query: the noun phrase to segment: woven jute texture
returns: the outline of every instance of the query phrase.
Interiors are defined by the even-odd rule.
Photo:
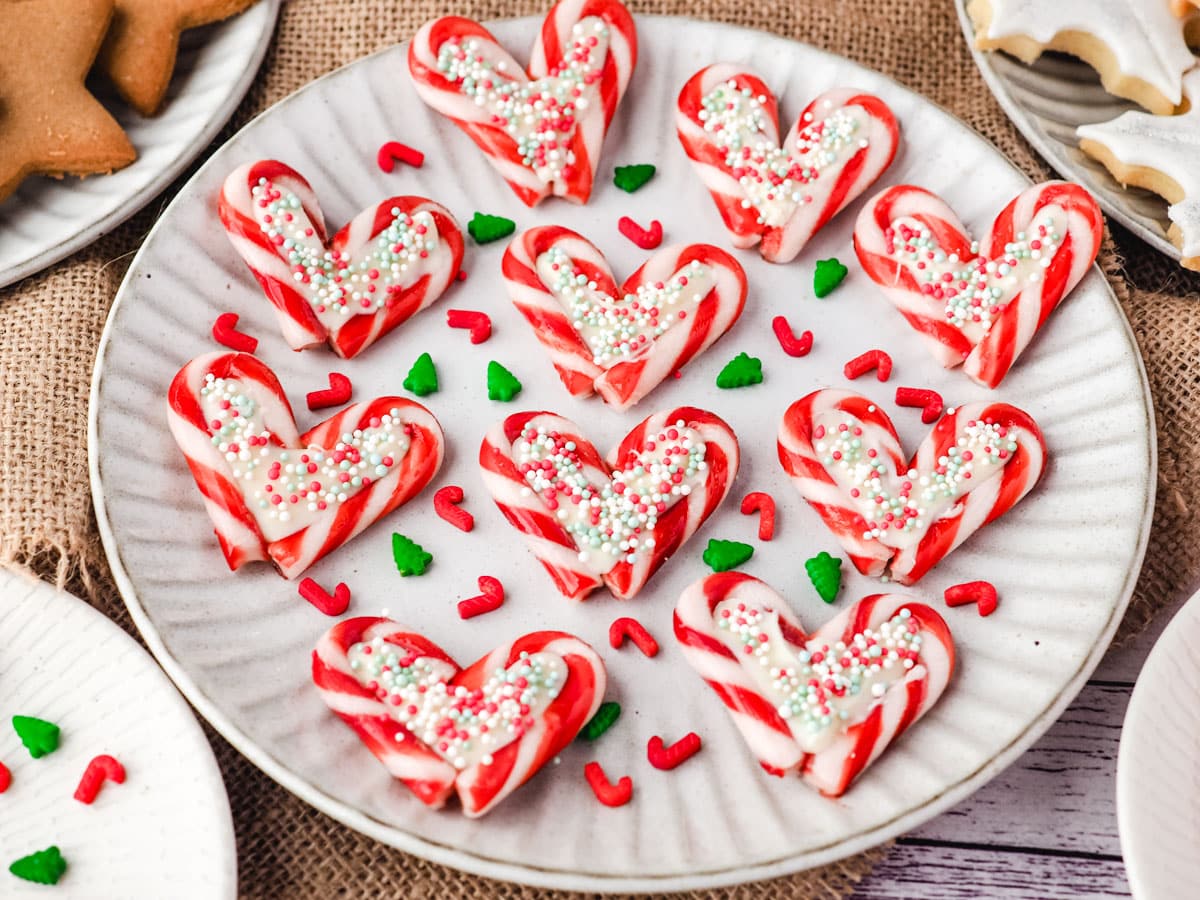
[[[24,563],[46,578],[74,590],[132,630],[105,564],[91,509],[86,460],[86,423],[89,380],[101,327],[129,260],[173,189],[127,224],[53,269],[0,292],[0,422],[0,560]],[[1117,228],[1101,258],[1137,334],[1155,395],[1159,432],[1159,495],[1147,560],[1121,636],[1133,634],[1200,575],[1200,461],[1195,454],[1200,428],[1200,280],[1186,275]],[[806,41],[883,71],[962,117],[1035,179],[1051,173],[1013,129],[983,84],[958,30],[951,0],[771,0],[750,4],[724,0],[632,2],[636,12],[691,15],[756,28]],[[277,787],[210,731],[228,786],[237,826],[242,896],[256,898],[402,897],[540,898],[549,892],[475,878],[401,854],[342,827]],[[286,5],[265,67],[227,132],[314,78],[409,35],[426,19],[452,12],[484,19],[538,13],[549,5],[537,0],[470,2],[444,0],[294,0]],[[765,885],[695,894],[699,897],[845,897],[869,870],[878,852]]]

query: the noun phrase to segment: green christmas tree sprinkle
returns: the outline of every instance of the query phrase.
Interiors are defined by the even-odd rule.
[[[594,716],[583,726],[579,735],[583,740],[592,741],[597,739],[615,724],[621,713],[621,708],[618,702],[609,701],[601,704]]]
[[[468,231],[472,238],[479,244],[484,244],[505,238],[513,234],[516,226],[514,221],[504,217],[486,214],[476,211],[468,224]]]
[[[740,566],[753,556],[754,548],[749,544],[733,541],[710,539],[702,557],[704,562],[716,572],[725,572]]]
[[[624,191],[632,193],[644,186],[656,173],[656,167],[651,164],[636,164],[638,165],[619,166],[614,169],[614,185]]]
[[[824,298],[840,285],[848,273],[848,268],[836,258],[831,258],[824,260],[818,260],[814,271],[813,286],[814,294],[819,298]]]
[[[59,745],[60,728],[55,724],[36,718],[18,715],[12,718],[12,725],[19,738],[34,759],[39,759],[57,750]]]
[[[522,384],[512,373],[499,363],[495,361],[490,361],[487,370],[487,388],[488,398],[493,401],[509,402],[517,396],[522,389]]]
[[[402,577],[423,575],[434,558],[418,544],[402,534],[392,533],[392,550],[395,564]]]
[[[805,561],[805,568],[814,587],[823,601],[827,603],[833,603],[841,586],[842,572],[841,574],[842,559],[831,557],[826,551],[822,551],[816,556]]]
[[[403,383],[405,389],[420,397],[426,396],[437,391],[439,386],[436,368],[429,353],[422,353],[410,369]]]
[[[9,871],[15,876],[24,880],[41,884],[52,885],[56,884],[65,872],[67,864],[57,846],[51,846],[46,849],[18,859],[9,866]]]
[[[733,389],[763,383],[762,363],[760,359],[751,357],[743,351],[725,365],[717,377],[716,383],[719,388],[726,389]]]

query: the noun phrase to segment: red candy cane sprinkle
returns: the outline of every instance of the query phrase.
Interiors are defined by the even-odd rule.
[[[479,344],[485,342],[491,336],[491,320],[485,313],[477,311],[452,309],[447,311],[447,324],[452,328],[461,328],[469,330],[471,344]]]
[[[785,316],[779,315],[772,320],[772,328],[784,352],[790,356],[799,358],[808,355],[813,345],[813,333],[808,329],[797,337],[792,330]]]
[[[75,799],[85,804],[91,805],[98,795],[105,781],[111,781],[117,784],[123,784],[126,777],[125,769],[120,762],[110,755],[99,755],[91,760],[82,777],[74,794]]]
[[[2,794],[8,789],[11,784],[12,778],[9,769],[2,763],[0,763],[0,794]]]
[[[897,387],[895,397],[895,401],[898,406],[922,409],[921,421],[926,424],[932,424],[941,416],[944,406],[943,400],[940,394],[933,390],[905,387]]]
[[[649,741],[647,747],[647,756],[651,765],[660,770],[669,770],[674,769],[693,756],[701,749],[701,738],[694,732],[690,732],[669,747],[665,746],[662,738],[654,735]]]
[[[758,534],[759,539],[765,542],[770,540],[774,537],[776,509],[774,500],[768,493],[755,491],[746,495],[741,504],[740,510],[745,515],[752,515],[756,513],[760,515]]]
[[[330,387],[326,389],[309,392],[306,396],[307,404],[310,410],[315,411],[319,409],[337,406],[347,403],[351,399],[352,387],[350,379],[340,373],[332,372],[328,376]]]
[[[298,584],[298,591],[301,596],[324,614],[330,616],[339,616],[347,611],[351,599],[351,591],[345,583],[337,583],[332,596],[312,578],[305,578]]]
[[[609,643],[615,649],[620,649],[627,637],[647,658],[653,658],[659,651],[659,646],[656,640],[639,621],[630,617],[621,617],[612,622],[609,631]]]
[[[610,807],[619,807],[628,803],[632,797],[633,785],[630,776],[622,776],[614,785],[609,781],[599,762],[592,761],[585,764],[584,775],[594,794],[601,803]]]
[[[973,603],[977,604],[978,612],[981,617],[990,616],[998,607],[998,595],[995,587],[987,581],[976,581],[955,585],[947,588],[944,593],[944,598],[947,605],[952,608]]]
[[[644,229],[628,216],[623,216],[619,219],[618,226],[621,233],[638,247],[645,250],[651,250],[657,248],[663,242],[663,229],[661,223],[657,220],[652,220],[648,228]]]
[[[504,588],[499,580],[491,576],[484,575],[479,577],[477,581],[481,594],[461,601],[456,605],[461,619],[466,620],[496,610],[502,606],[505,598]]]
[[[382,145],[377,154],[377,163],[380,169],[387,173],[394,171],[395,162],[399,161],[415,168],[420,168],[424,161],[424,153],[397,141],[389,141]]]
[[[458,506],[464,499],[464,492],[462,488],[456,485],[447,485],[436,492],[433,499],[435,512],[438,516],[463,532],[471,532],[474,526],[474,519],[470,512]]]
[[[891,358],[886,352],[878,349],[872,349],[847,362],[844,367],[844,376],[848,379],[853,380],[875,369],[877,379],[881,382],[886,382],[890,377],[893,365]]]
[[[258,345],[258,339],[236,329],[240,318],[237,313],[227,312],[218,316],[212,327],[212,337],[220,344],[238,352],[254,353]]]

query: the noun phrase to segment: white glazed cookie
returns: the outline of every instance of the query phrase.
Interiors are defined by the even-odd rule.
[[[1108,122],[1080,127],[1077,132],[1082,150],[1105,165],[1115,178],[1123,184],[1145,188],[1165,198],[1171,205],[1167,211],[1171,222],[1169,236],[1182,253],[1182,265],[1200,272],[1200,167],[1196,164],[1200,156],[1200,69],[1196,69],[1184,79],[1184,94],[1190,105],[1186,113],[1176,116],[1157,116],[1137,111],[1129,111]]]
[[[1111,93],[1131,100],[1159,115],[1171,114],[1182,100],[1182,75],[1197,63],[1185,42],[1183,21],[1172,12],[1171,0],[969,0],[968,11],[976,25],[976,46],[981,49],[1002,50],[1030,64],[1046,50],[1062,51],[1085,61],[1099,72],[1104,87]]]

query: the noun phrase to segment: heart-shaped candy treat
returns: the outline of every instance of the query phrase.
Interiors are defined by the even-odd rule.
[[[299,173],[279,161],[265,160],[237,167],[225,181],[217,209],[229,237],[274,306],[285,339],[295,351],[327,344],[341,357],[350,358],[438,299],[454,280],[461,267],[464,241],[457,223],[445,208],[430,200],[413,196],[391,197],[361,212],[329,241],[320,205],[311,186]]]
[[[443,433],[435,417],[424,407],[403,397],[384,397],[352,404],[300,436],[292,410],[275,374],[253,355],[237,353],[215,353],[195,358],[180,370],[168,388],[168,423],[200,490],[225,557],[232,570],[254,560],[270,560],[284,577],[291,579],[420,492],[437,473],[444,455]]]
[[[456,791],[466,816],[479,818],[525,782],[570,743],[599,707],[606,687],[606,673],[602,660],[589,645],[569,634],[551,631],[534,632],[496,649],[464,670],[443,650],[423,636],[385,618],[361,617],[341,621],[322,637],[313,653],[312,678],[326,704],[354,730],[390,773],[428,806],[438,808]]]
[[[604,255],[589,241],[575,232],[559,226],[541,226],[526,231],[513,240],[503,257],[502,270],[510,298],[533,328],[569,392],[576,397],[598,392],[608,404],[621,411],[635,404],[661,382],[719,339],[741,315],[748,290],[742,266],[727,252],[703,243],[660,249],[618,288]]]
[[[409,46],[408,64],[418,95],[433,109],[450,119],[471,137],[523,202],[532,207],[551,194],[582,204],[590,198],[604,137],[638,60],[634,21],[626,8],[615,0],[562,0],[548,12],[534,46],[527,73],[481,24],[455,15],[441,18],[422,26]]]
[[[516,413],[490,429],[481,446],[480,461],[484,482],[508,521],[524,535],[531,549],[551,575],[561,594],[579,601],[603,584],[619,599],[633,598],[666,560],[677,552],[724,500],[736,476],[740,458],[738,442],[730,426],[711,413],[689,406],[653,414],[633,429],[605,459],[575,424],[549,411]]]
[[[971,379],[987,387],[997,387],[1050,314],[1090,269],[1100,248],[1104,218],[1091,194],[1076,184],[1052,181],[1027,188],[1003,209],[979,244],[973,242],[955,213],[939,197],[919,187],[903,185],[885,189],[865,206],[856,223],[854,238],[855,251],[866,272],[926,342],[935,357],[947,368],[960,365]]]
[[[913,584],[982,526],[1004,515],[1037,484],[1046,464],[1047,452],[1041,431],[1028,413],[1004,403],[972,403],[948,411],[927,436],[908,463],[890,417],[869,399],[849,391],[824,388],[796,401],[784,413],[778,436],[778,455],[786,473],[841,543],[861,573],[879,577],[890,564],[890,578],[901,584]]]
[[[795,258],[819,229],[872,185],[889,166],[897,149],[899,128],[890,108],[878,97],[848,88],[835,88],[817,97],[803,110],[781,147],[776,99],[759,76],[739,64],[714,64],[696,73],[684,86],[678,98],[676,120],[679,140],[715,201],[735,247],[748,248],[758,244],[761,255],[770,262],[785,263]]]
[[[900,735],[937,703],[955,668],[955,647],[947,625],[936,611],[912,597],[896,594],[868,596],[808,634],[779,594],[765,583],[740,572],[713,574],[691,585],[681,596],[674,612],[674,632],[688,661],[717,693],[764,770],[779,777],[796,773],[826,796],[839,797]]]

